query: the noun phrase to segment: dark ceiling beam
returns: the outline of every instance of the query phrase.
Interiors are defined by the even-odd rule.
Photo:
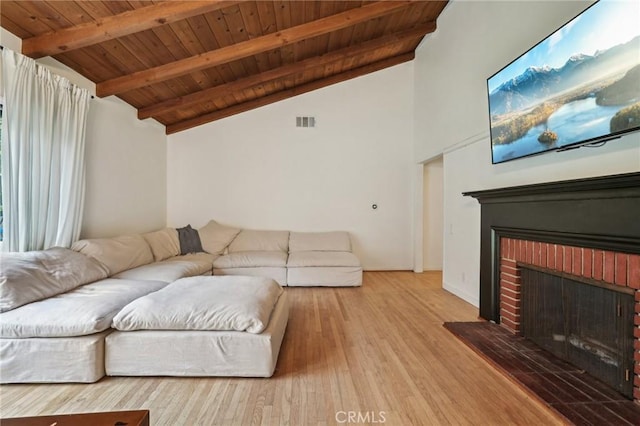
[[[373,63],[325,78],[278,92],[259,98],[231,106],[227,108],[202,115],[197,117],[172,124],[166,126],[166,134],[172,134],[214,121],[286,99],[315,90],[374,72],[396,65],[413,60],[415,56],[415,52],[409,52]]]
[[[45,56],[50,56],[89,46],[185,19],[237,4],[237,1],[208,0],[210,1],[170,1],[157,4],[98,19],[98,20],[24,39],[22,43],[22,53],[33,58],[39,58]]]
[[[411,29],[384,36],[352,46],[294,63],[283,66],[225,84],[171,99],[142,108],[138,110],[138,119],[144,119],[160,115],[177,109],[186,108],[197,104],[237,93],[255,86],[300,73],[308,70],[352,57],[364,54],[377,49],[419,38],[436,30],[436,23],[432,21]]]
[[[200,70],[214,67],[298,42],[310,38],[336,31],[363,22],[398,11],[410,5],[412,1],[380,1],[293,27],[280,31],[183,59],[102,82],[96,85],[96,94],[101,97],[122,93],[171,79]]]

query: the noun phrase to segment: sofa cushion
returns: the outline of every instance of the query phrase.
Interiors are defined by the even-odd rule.
[[[165,228],[160,230],[143,234],[142,235],[150,247],[156,262],[161,261],[176,256],[180,255],[180,247],[177,230],[173,228]]]
[[[290,253],[287,265],[288,268],[305,267],[360,267],[359,259],[353,254],[348,252],[330,252],[332,251],[322,252],[307,251],[301,252]]]
[[[276,282],[268,278],[239,276],[229,277],[194,277],[181,279],[156,292],[136,300],[124,307],[113,319],[113,327],[122,331],[145,330],[225,330],[244,331],[256,334],[261,333],[268,325],[271,314],[283,290]]]
[[[94,258],[106,266],[111,276],[125,270],[150,263],[154,261],[153,255],[149,245],[141,235],[137,234],[128,235],[111,238],[91,239],[80,240],[74,243],[71,248],[84,254]]]
[[[211,219],[208,224],[198,230],[203,250],[212,254],[222,254],[229,244],[231,243],[241,230],[237,228],[222,225]]]
[[[291,232],[289,242],[289,252],[314,251],[340,251],[351,252],[351,243],[349,233],[341,231],[333,232]]]
[[[46,250],[21,253],[0,253],[0,312],[5,312],[23,305],[63,293],[85,284],[102,279],[108,276],[108,271],[106,267],[96,260],[66,248],[57,247]]]
[[[214,267],[222,269],[229,268],[258,267],[285,267],[287,262],[287,254],[279,251],[255,251],[253,252],[240,252],[227,254],[216,259],[213,263]]]
[[[288,252],[289,231],[269,231],[247,230],[242,230],[232,242],[229,246],[229,252],[264,251],[275,251]]]
[[[181,278],[199,275],[212,275],[213,263],[216,256],[208,253],[195,253],[186,255],[173,257],[160,262],[156,262],[127,270],[113,276],[115,278],[138,280],[147,280],[171,282]]]
[[[92,334],[108,329],[114,316],[125,306],[132,301],[140,297],[165,287],[168,283],[156,281],[135,281],[109,278],[82,286],[72,291],[43,300],[25,305],[11,311],[0,314],[0,338],[61,337],[79,336]]]

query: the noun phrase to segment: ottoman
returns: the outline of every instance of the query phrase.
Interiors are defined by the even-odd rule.
[[[114,318],[112,326],[117,330],[105,338],[105,364],[106,374],[112,376],[214,376],[269,377],[273,375],[288,319],[289,308],[285,291],[273,280],[268,278],[243,276],[199,276],[177,280],[161,290],[138,299],[123,308]]]

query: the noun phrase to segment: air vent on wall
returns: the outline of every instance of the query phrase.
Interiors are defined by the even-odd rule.
[[[309,116],[300,116],[296,117],[296,127],[315,127],[315,117]]]

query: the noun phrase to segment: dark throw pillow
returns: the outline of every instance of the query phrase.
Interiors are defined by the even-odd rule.
[[[190,225],[188,225],[182,228],[177,228],[179,239],[181,255],[192,253],[203,252],[200,238],[197,230],[192,228]]]

